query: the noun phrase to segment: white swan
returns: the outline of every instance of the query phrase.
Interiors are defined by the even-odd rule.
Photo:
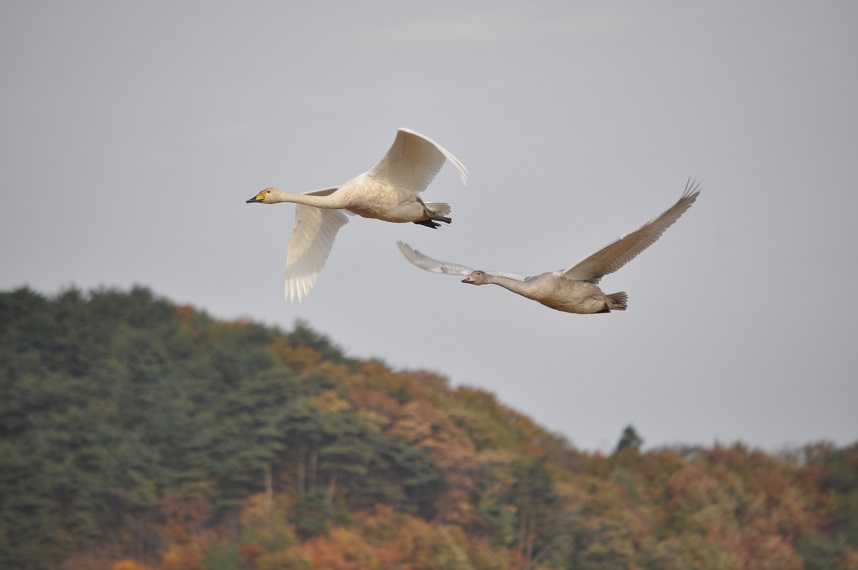
[[[411,222],[436,229],[440,222],[451,223],[449,204],[423,202],[419,195],[430,183],[448,159],[455,166],[463,182],[467,185],[467,171],[464,165],[449,152],[429,138],[407,129],[399,129],[392,145],[383,158],[370,170],[346,182],[342,186],[301,194],[290,194],[271,187],[263,190],[246,202],[270,204],[284,202],[297,203],[295,225],[288,245],[285,281],[285,296],[287,300],[302,300],[313,287],[330,252],[337,232],[348,220],[340,209],[363,217],[398,223]]]
[[[628,233],[570,268],[528,277],[513,273],[490,272],[475,270],[459,265],[435,260],[424,255],[402,242],[396,242],[404,256],[413,264],[425,270],[438,273],[468,276],[462,282],[476,285],[495,284],[556,310],[581,314],[606,313],[612,310],[626,310],[628,297],[625,291],[606,295],[597,285],[602,277],[618,270],[652,244],[694,203],[700,192],[699,185],[689,180],[681,197],[672,207],[634,232]]]

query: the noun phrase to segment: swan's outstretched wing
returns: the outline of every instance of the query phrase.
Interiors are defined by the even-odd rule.
[[[401,241],[396,241],[399,249],[409,262],[418,267],[427,271],[444,274],[457,275],[468,275],[475,270],[460,265],[441,261],[430,258],[412,248],[407,244]]]
[[[569,279],[582,280],[598,283],[601,278],[618,270],[655,242],[684,212],[688,210],[698,197],[700,190],[700,184],[689,180],[681,197],[676,204],[656,218],[648,222],[637,230],[624,235],[614,242],[569,268],[558,272]]]
[[[457,170],[463,182],[467,184],[467,170],[461,162],[448,151],[430,139],[413,131],[406,129],[399,129],[392,145],[384,157],[366,174],[370,177],[397,187],[422,192],[432,181],[444,164],[445,160],[450,160]]]
[[[285,298],[290,301],[301,301],[313,287],[328,257],[338,230],[349,221],[343,211],[332,209],[324,209],[298,204],[296,208],[295,224],[288,245],[285,278]],[[334,192],[335,188],[308,193],[315,195],[327,195]]]
[[[444,274],[455,275],[462,275],[466,276],[473,272],[473,269],[457,264],[436,260],[427,256],[412,248],[407,244],[397,240],[397,244],[400,250],[409,262],[418,267],[427,271]],[[521,281],[525,281],[525,277],[517,273],[503,272],[494,272],[486,271],[485,273],[496,276],[501,276]]]

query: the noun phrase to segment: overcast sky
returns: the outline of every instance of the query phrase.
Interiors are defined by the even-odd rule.
[[[744,443],[770,450],[826,439],[843,446],[858,439],[858,318],[856,213],[858,176],[858,2],[468,2],[444,0],[430,3],[226,2],[0,2],[0,289],[26,285],[51,296],[72,285],[83,288],[147,286],[176,303],[189,303],[221,319],[244,318],[289,329],[301,318],[357,358],[379,358],[397,369],[431,369],[459,384],[485,389],[582,449],[611,451],[626,424],[634,424],[648,448],[671,444]],[[466,188],[448,164],[423,195],[429,201],[451,202],[454,223],[440,230],[354,218],[342,229],[316,287],[302,304],[283,300],[283,273],[295,206],[244,204],[264,186],[300,193],[335,186],[375,165],[401,126],[434,138],[464,162],[471,174]],[[406,263],[394,243],[400,239],[433,257],[483,269],[536,274],[569,266],[665,210],[678,199],[689,176],[705,183],[698,202],[650,249],[601,283],[606,292],[628,291],[629,311],[585,316],[556,312],[497,287],[468,287],[452,277],[426,273]]]

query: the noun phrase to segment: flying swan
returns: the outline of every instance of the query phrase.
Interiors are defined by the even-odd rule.
[[[342,186],[300,194],[286,193],[274,188],[266,188],[245,202],[270,204],[286,202],[296,203],[295,223],[288,246],[285,279],[285,296],[288,301],[302,300],[313,287],[330,252],[337,232],[348,220],[341,210],[364,217],[397,223],[411,222],[433,228],[439,227],[439,222],[451,223],[449,204],[424,202],[419,195],[431,182],[448,159],[456,168],[464,184],[467,184],[467,169],[455,156],[432,140],[411,130],[399,129],[393,144],[381,160],[370,170],[346,182]]]
[[[559,311],[581,314],[607,313],[613,310],[626,310],[628,297],[624,291],[607,295],[597,286],[601,278],[618,270],[655,242],[698,198],[700,185],[689,180],[681,197],[675,205],[637,230],[623,236],[570,268],[528,277],[513,273],[475,270],[459,265],[435,260],[424,255],[402,242],[397,242],[398,247],[409,262],[425,270],[437,273],[467,276],[461,282],[475,285],[494,284]]]

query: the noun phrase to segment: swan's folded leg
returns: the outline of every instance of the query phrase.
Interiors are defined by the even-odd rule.
[[[424,213],[428,219],[414,222],[413,223],[433,228],[441,226],[435,222],[443,222],[447,224],[452,224],[452,219],[446,215],[452,211],[450,205],[446,203],[426,203],[419,197],[415,197],[423,208]]]

